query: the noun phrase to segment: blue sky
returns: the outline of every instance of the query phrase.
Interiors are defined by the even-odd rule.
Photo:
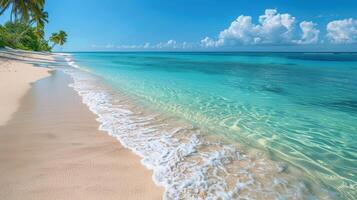
[[[71,0],[46,0],[46,9],[49,13],[50,22],[45,29],[47,34],[64,29],[69,35],[67,44],[63,47],[55,50],[72,51],[87,51],[156,50],[215,50],[288,50],[295,51],[304,50],[329,51],[334,50],[357,51],[357,0],[351,0],[169,0]],[[7,20],[6,15],[1,17],[0,22]],[[326,28],[330,22],[329,30]]]

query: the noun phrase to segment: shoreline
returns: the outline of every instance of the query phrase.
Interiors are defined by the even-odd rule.
[[[39,80],[28,86],[24,96],[20,97],[18,109],[11,116],[7,123],[0,127],[0,164],[0,189],[0,196],[5,199],[47,199],[56,198],[115,199],[119,198],[132,199],[162,199],[163,189],[152,182],[152,172],[140,164],[140,157],[122,146],[119,141],[105,133],[98,130],[99,124],[96,120],[96,116],[83,104],[80,96],[71,88],[66,86],[73,81],[69,75],[57,70],[52,70],[51,75]],[[38,62],[34,59],[30,62]],[[50,70],[45,68],[37,68],[42,69]]]
[[[33,53],[25,51],[12,50],[4,49],[0,49],[0,89],[1,93],[7,95],[1,95],[0,104],[2,107],[0,114],[0,126],[5,125],[7,121],[11,119],[11,117],[16,111],[20,106],[20,101],[23,96],[30,90],[31,84],[38,80],[49,76],[51,71],[50,69],[46,68],[35,67],[31,62],[37,61],[38,62],[43,62],[50,63],[54,62],[53,56],[50,54],[45,54]]]

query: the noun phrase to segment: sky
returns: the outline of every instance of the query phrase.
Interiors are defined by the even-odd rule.
[[[47,0],[45,10],[49,12],[49,23],[46,27],[47,38],[52,33],[62,29],[68,33],[68,42],[62,47],[57,47],[55,51],[357,51],[357,0],[351,0],[165,0],[60,0]],[[0,23],[5,22],[9,17],[5,15],[0,17]]]

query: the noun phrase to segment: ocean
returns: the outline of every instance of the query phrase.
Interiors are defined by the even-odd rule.
[[[83,97],[83,101],[98,117],[100,129],[119,139],[123,145],[142,157],[142,164],[153,170],[153,179],[157,184],[166,187],[164,198],[169,199],[356,199],[357,195],[357,53],[330,53],[202,52],[98,52],[96,53],[71,53],[65,58],[72,67],[64,68],[73,77],[74,83],[70,85]]]

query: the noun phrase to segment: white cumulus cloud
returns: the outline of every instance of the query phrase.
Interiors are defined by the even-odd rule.
[[[276,9],[266,9],[263,15],[259,16],[258,23],[254,23],[251,16],[240,15],[237,19],[232,22],[228,28],[220,32],[216,40],[209,37],[206,37],[200,41],[201,46],[208,47],[232,46],[239,45],[249,45],[270,44],[274,45],[279,44],[314,44],[319,42],[319,36],[320,32],[317,28],[316,24],[310,21],[302,21],[296,29],[296,19],[291,14],[287,13],[280,14]]]
[[[189,49],[194,48],[195,45],[193,43],[189,43],[185,41],[181,43],[174,40],[169,40],[166,42],[161,42],[155,45],[151,46],[151,48],[162,49]]]
[[[231,23],[230,27],[220,32],[217,41],[207,37],[201,40],[201,45],[208,47],[214,47],[226,45],[247,44],[274,44],[291,43],[292,39],[295,21],[295,17],[294,17],[287,13],[283,14],[278,13],[277,9],[266,9],[264,15],[259,16],[259,23],[255,25],[252,21],[252,17],[243,15],[239,16],[236,20]]]
[[[216,41],[208,37],[206,37],[200,41],[202,46],[209,47],[214,47],[218,46]]]
[[[163,43],[163,42],[158,43],[155,47],[160,49],[163,48],[177,48],[178,46],[177,42],[174,40],[170,40],[168,41]]]
[[[192,43],[184,42],[178,42],[174,40],[169,40],[166,42],[161,42],[154,44],[152,44],[148,42],[141,44],[121,44],[117,45],[111,44],[102,45],[92,44],[90,47],[94,49],[124,49],[122,50],[131,49],[139,49],[137,50],[144,49],[146,50],[151,49],[161,49],[165,50],[174,49],[191,49],[195,47],[196,46]]]
[[[348,44],[353,43],[357,43],[357,20],[355,20],[351,18],[348,19],[338,20],[337,20],[329,22],[326,29],[327,31],[327,36],[328,40],[332,43],[339,44],[344,44],[342,43]]]
[[[259,21],[261,25],[257,25],[260,30],[260,38],[261,42],[266,43],[282,43],[289,42],[292,36],[292,34],[291,34],[293,30],[295,21],[295,17],[293,17],[289,14],[279,14],[276,9],[268,9],[265,11],[265,15],[263,15],[259,17]]]
[[[316,24],[312,22],[302,21],[299,25],[302,32],[302,34],[301,39],[296,41],[296,43],[301,44],[313,44],[317,43],[319,39],[319,35],[320,31],[316,28]]]

